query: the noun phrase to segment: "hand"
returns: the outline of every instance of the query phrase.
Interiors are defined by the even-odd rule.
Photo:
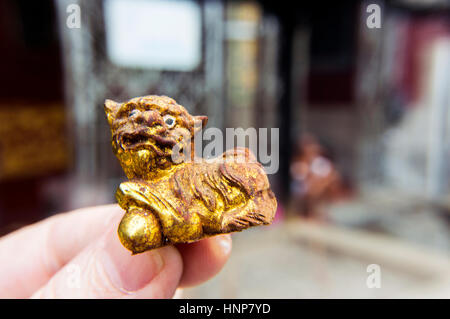
[[[12,233],[0,239],[0,298],[172,298],[177,288],[195,285],[205,281],[213,276],[221,269],[231,253],[231,235],[222,235],[208,238],[195,243],[164,247],[133,256],[121,244],[117,235],[117,225],[125,212],[116,205],[108,205],[82,209],[67,213],[56,215]]]

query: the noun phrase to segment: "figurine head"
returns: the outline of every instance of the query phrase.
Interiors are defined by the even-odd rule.
[[[175,150],[180,155],[188,151],[191,155],[194,135],[207,123],[207,116],[191,116],[182,105],[177,104],[175,100],[165,96],[151,96],[137,97],[123,103],[118,103],[111,100],[106,100],[104,106],[107,119],[111,129],[113,150],[120,162],[128,178],[139,178],[148,179],[156,175],[157,170],[165,170],[175,164],[172,155]],[[186,150],[186,138],[190,141],[190,149]]]

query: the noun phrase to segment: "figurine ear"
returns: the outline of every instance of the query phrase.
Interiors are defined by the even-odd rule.
[[[199,131],[206,126],[208,119],[208,117],[206,116],[194,116],[194,134],[195,134]],[[201,126],[200,124],[201,122]]]
[[[115,118],[116,113],[119,105],[117,102],[107,99],[104,104],[104,108],[107,118],[109,125],[111,126],[112,123]]]
[[[194,117],[195,121],[201,121],[202,123],[202,127],[203,129],[206,125],[208,120],[208,117],[206,116],[196,116]]]

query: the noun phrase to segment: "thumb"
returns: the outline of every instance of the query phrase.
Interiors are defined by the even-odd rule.
[[[70,262],[62,268],[42,287],[31,298],[169,298],[173,296],[178,285],[182,274],[182,259],[177,249],[173,245],[149,251],[138,255],[133,255],[120,244],[115,227],[111,227],[107,234],[86,248]]]

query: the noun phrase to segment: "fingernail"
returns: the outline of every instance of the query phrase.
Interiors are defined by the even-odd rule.
[[[122,291],[131,292],[139,290],[144,287],[149,283],[158,275],[164,266],[164,261],[158,249],[145,252],[140,254],[134,255],[121,245],[116,233],[114,233],[107,236],[101,259],[106,273],[114,286]]]
[[[223,235],[219,236],[215,236],[217,237],[215,239],[218,245],[221,249],[223,254],[229,254],[231,250],[232,246],[232,240],[230,235]]]

